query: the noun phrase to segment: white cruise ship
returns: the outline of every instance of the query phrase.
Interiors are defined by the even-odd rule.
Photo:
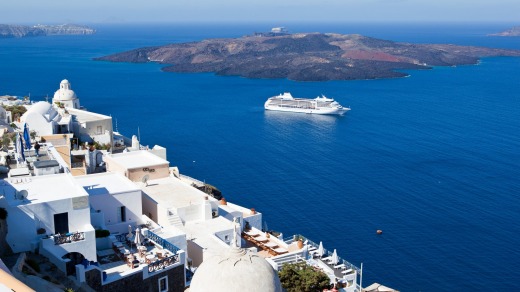
[[[332,98],[328,98],[323,95],[314,99],[298,98],[294,98],[290,93],[287,92],[270,98],[266,101],[264,106],[266,110],[284,111],[291,112],[309,113],[318,114],[342,114],[350,109],[350,108],[342,106]]]

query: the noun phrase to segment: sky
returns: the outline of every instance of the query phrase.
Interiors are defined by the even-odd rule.
[[[0,0],[0,24],[29,24],[90,23],[197,22],[274,22],[278,23],[291,22],[459,22],[508,22],[520,24],[520,0],[123,0]]]

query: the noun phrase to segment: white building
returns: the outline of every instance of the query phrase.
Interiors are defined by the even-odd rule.
[[[23,127],[24,122],[28,124],[31,131],[36,131],[38,136],[73,133],[81,142],[90,142],[95,141],[101,144],[113,145],[113,136],[112,117],[96,113],[89,112],[80,108],[79,100],[67,80],[63,80],[60,84],[60,88],[55,92],[52,104],[45,102],[38,102],[28,107],[27,112],[20,118],[19,127]]]
[[[75,93],[71,88],[71,84],[68,80],[64,79],[65,80],[62,80],[60,84],[60,88],[56,91],[52,100],[52,104],[62,107],[70,108],[79,109],[80,107],[79,99],[77,97]]]
[[[6,208],[8,213],[7,222],[9,232],[6,239],[13,252],[35,251],[37,249],[60,269],[68,273],[73,273],[75,265],[84,259],[96,261],[96,248],[95,233],[90,221],[89,194],[81,187],[77,185],[70,174],[57,174],[36,177],[12,178],[0,181],[0,188],[3,195],[0,200],[0,206]]]
[[[89,142],[93,140],[101,144],[106,144],[113,145],[113,138],[112,117],[79,109],[70,108],[66,108],[69,114],[73,116],[75,121],[73,131],[76,137],[77,137],[84,142]]]
[[[132,181],[137,182],[141,182],[145,177],[149,179],[155,179],[167,177],[170,175],[169,162],[166,160],[145,150],[134,151],[109,155],[104,157],[107,171],[112,172],[117,172],[123,175]]]
[[[98,174],[79,176],[74,178],[78,184],[84,188],[89,195],[90,206],[92,211],[91,218],[92,224],[97,229],[106,229],[113,233],[121,233],[128,232],[128,226],[130,225],[135,229],[137,225],[147,223],[142,221],[142,211],[141,190],[122,175],[117,173],[100,173]]]
[[[62,133],[69,133],[72,128],[72,119],[63,112],[63,117],[59,112],[59,111],[50,104],[46,102],[37,102],[28,108],[28,110],[24,113],[20,119],[19,128],[22,128],[25,123],[29,126],[30,131],[35,131],[40,136],[57,134]]]

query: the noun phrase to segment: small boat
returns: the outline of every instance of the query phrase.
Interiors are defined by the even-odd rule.
[[[265,102],[264,106],[266,110],[293,112],[305,113],[320,114],[342,114],[351,109],[350,108],[341,106],[338,102],[331,98],[329,98],[323,95],[313,99],[299,98],[294,98],[290,93],[287,92],[270,98]]]

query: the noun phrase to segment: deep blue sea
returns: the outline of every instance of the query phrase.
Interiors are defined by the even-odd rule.
[[[298,233],[324,244],[327,249],[337,249],[341,256],[357,265],[364,263],[364,285],[376,282],[404,291],[520,291],[520,58],[485,58],[479,65],[435,68],[431,70],[411,71],[408,78],[379,80],[319,82],[297,82],[286,80],[254,80],[237,77],[223,77],[212,74],[181,74],[160,72],[161,65],[96,62],[91,58],[134,48],[218,37],[236,37],[270,29],[271,24],[171,24],[167,25],[94,25],[99,32],[92,36],[58,36],[18,39],[0,39],[0,94],[31,95],[32,100],[43,100],[46,95],[52,97],[62,79],[68,79],[84,106],[90,110],[113,116],[119,131],[129,136],[140,130],[142,144],[151,146],[158,144],[168,148],[168,160],[184,173],[217,186],[228,200],[261,211],[270,229],[281,231],[287,236]],[[423,43],[446,43],[520,49],[520,38],[487,37],[486,34],[504,30],[514,24],[291,24],[286,26],[293,32],[317,32],[357,33],[390,40]],[[264,100],[285,91],[299,97],[313,97],[324,94],[353,109],[344,116],[329,116],[268,112],[263,109]],[[376,236],[377,228],[385,232]]]

